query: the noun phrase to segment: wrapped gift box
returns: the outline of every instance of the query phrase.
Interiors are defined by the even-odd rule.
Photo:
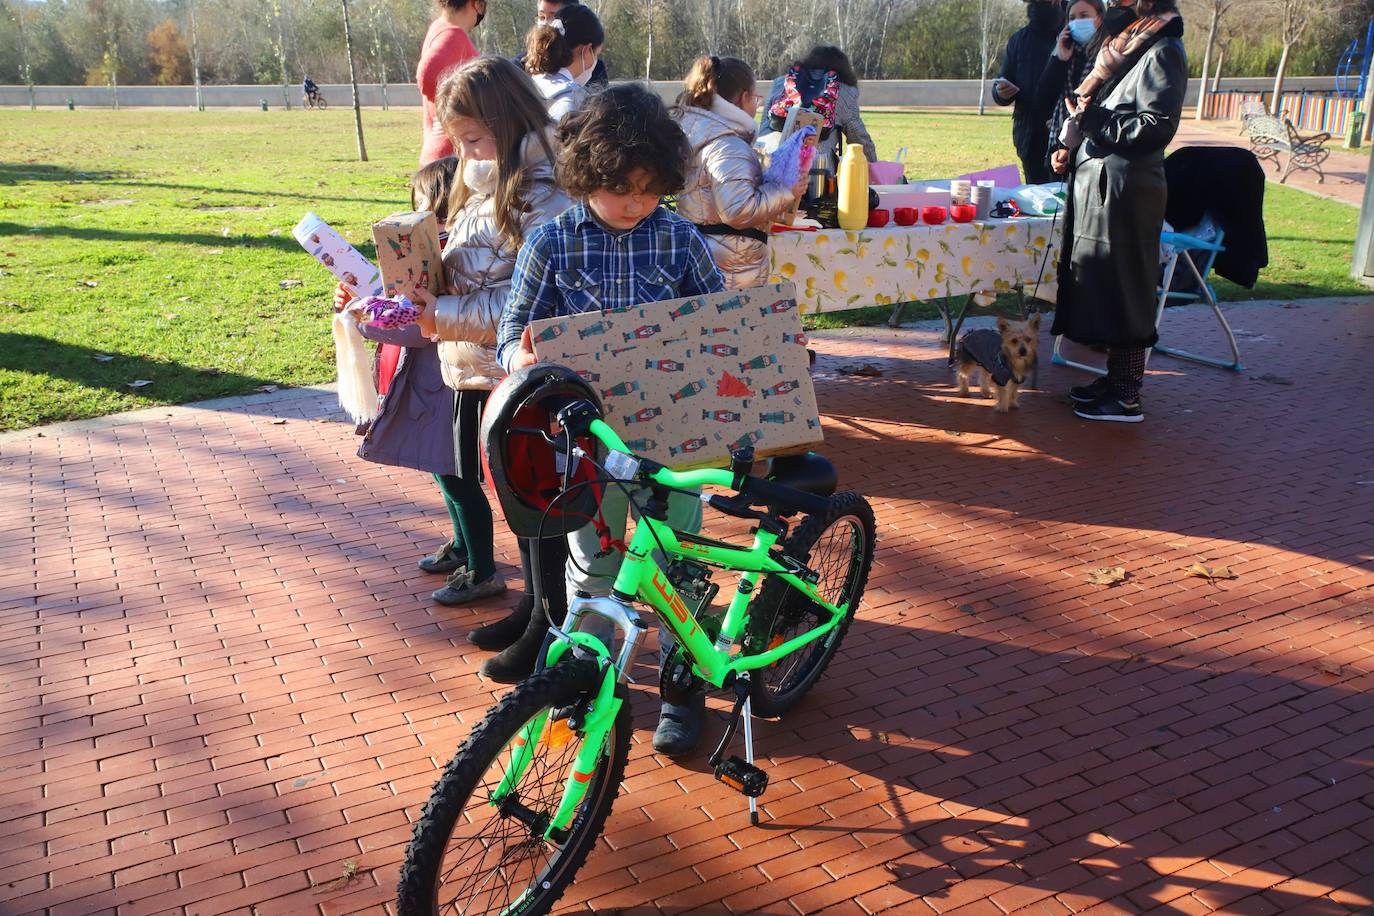
[[[423,286],[436,295],[439,291],[442,267],[437,222],[433,213],[425,211],[394,214],[373,224],[372,229],[385,296],[410,295],[417,286]]]
[[[348,285],[360,296],[381,295],[382,283],[378,269],[314,212],[308,212],[293,230],[293,235],[305,249],[340,280]]]
[[[538,360],[565,365],[584,377],[601,397],[606,420],[636,453],[676,469],[727,464],[732,450],[752,444],[758,457],[801,452],[823,440],[795,291],[790,283],[537,321],[530,326]]]

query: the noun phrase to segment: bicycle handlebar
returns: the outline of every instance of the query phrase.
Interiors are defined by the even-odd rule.
[[[828,498],[806,492],[763,478],[732,470],[715,468],[681,471],[660,467],[647,474],[654,481],[665,486],[683,489],[696,489],[708,485],[728,488],[740,494],[748,505],[764,505],[799,511],[808,514],[822,514],[828,509],[830,502]],[[613,428],[599,418],[590,423],[589,432],[609,448],[630,455],[634,455]],[[724,511],[730,511],[728,499],[724,504],[714,496],[710,504]]]

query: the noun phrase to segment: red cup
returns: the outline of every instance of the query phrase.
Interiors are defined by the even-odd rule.
[[[901,207],[893,209],[893,215],[895,223],[900,226],[910,226],[914,225],[918,222],[919,212],[917,208],[911,207]]]
[[[950,214],[953,221],[957,223],[966,223],[970,222],[976,218],[977,212],[976,206],[970,205],[955,205],[950,208]]]
[[[946,207],[942,206],[927,206],[922,209],[921,217],[923,222],[930,225],[938,225],[944,223],[948,215],[948,211]]]
[[[870,228],[882,228],[888,224],[890,215],[890,211],[886,209],[874,209],[869,211],[867,226]]]

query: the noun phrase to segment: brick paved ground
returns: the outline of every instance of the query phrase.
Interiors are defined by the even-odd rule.
[[[1071,417],[1061,395],[1072,374],[1050,367],[1014,416],[952,397],[930,332],[853,330],[822,337],[818,381],[829,454],[878,508],[881,542],[865,606],[829,673],[792,719],[757,729],[772,775],[762,827],[748,828],[742,801],[706,776],[702,759],[669,766],[647,748],[655,703],[640,691],[630,778],[566,909],[630,913],[1116,912],[1347,913],[1374,903],[1374,557],[1374,412],[1367,382],[1374,314],[1370,302],[1232,308],[1249,370],[1239,375],[1157,359],[1146,384],[1148,423],[1134,428],[1089,427]],[[330,411],[324,396],[224,408],[163,410],[0,439],[0,913],[382,913],[415,815],[444,759],[496,695],[462,634],[500,611],[432,607],[413,560],[439,538],[443,513],[431,483],[354,460],[351,427],[312,419]],[[1195,345],[1213,333],[1205,313],[1172,314],[1168,330]],[[1214,584],[1182,574],[1195,559],[1230,567],[1239,578]],[[1121,564],[1132,578],[1116,589],[1087,584],[1088,568]],[[884,370],[877,380],[842,376],[836,369],[866,359]],[[498,544],[509,574],[519,574],[509,536]]]

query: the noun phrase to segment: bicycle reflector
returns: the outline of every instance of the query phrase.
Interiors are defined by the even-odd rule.
[[[551,364],[537,364],[511,374],[492,393],[483,412],[481,436],[485,470],[512,532],[521,538],[560,537],[591,523],[598,510],[600,484],[580,486],[559,499],[564,489],[597,480],[596,469],[587,462],[579,462],[565,454],[568,439],[558,421],[559,411],[576,401],[587,401],[600,413],[601,404],[594,390],[572,370]],[[598,441],[585,434],[572,440],[600,462],[602,449]]]

